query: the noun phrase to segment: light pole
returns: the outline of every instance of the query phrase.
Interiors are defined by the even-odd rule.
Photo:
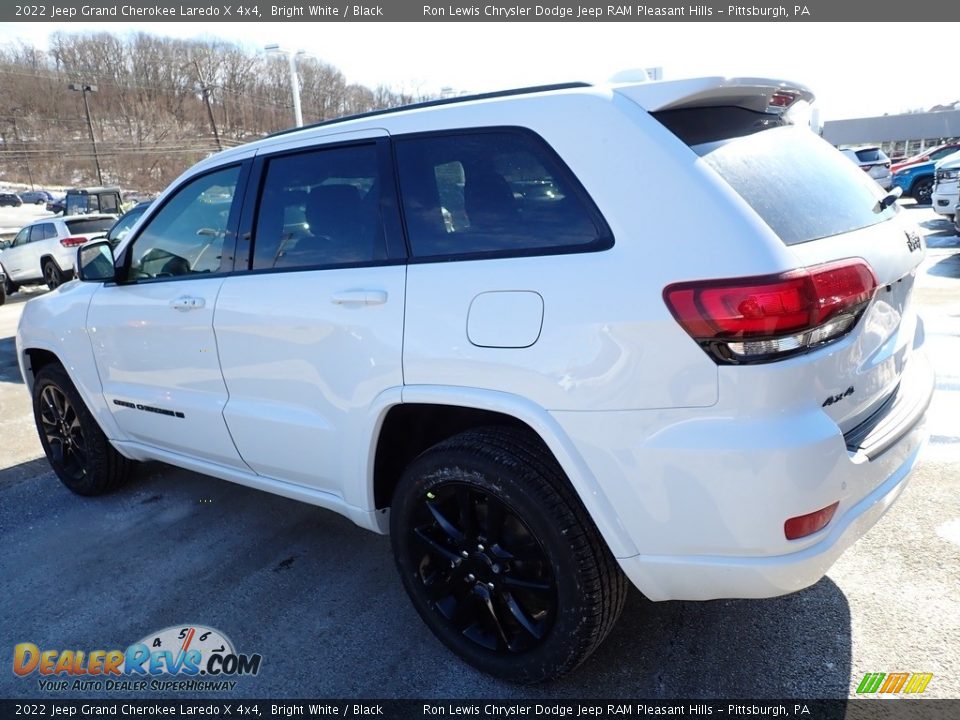
[[[295,52],[283,48],[277,44],[265,45],[265,50],[269,53],[286,55],[288,60],[291,85],[295,120],[296,127],[302,127],[303,123],[300,94],[300,86],[296,66],[296,57],[307,54],[302,50]]]
[[[96,85],[76,83],[69,83],[68,88],[73,91],[78,91],[82,93],[89,133],[94,155],[98,181],[99,185],[103,185],[102,175],[96,141],[92,124],[87,94],[99,91]]]

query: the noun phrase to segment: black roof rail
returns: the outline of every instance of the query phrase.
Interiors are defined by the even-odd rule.
[[[349,121],[406,111],[458,103],[550,91],[590,87],[591,83],[581,82],[564,83],[534,86],[433,100],[366,112],[313,123],[300,127],[295,127],[279,131],[265,136],[270,138],[284,135],[299,131],[341,123]]]

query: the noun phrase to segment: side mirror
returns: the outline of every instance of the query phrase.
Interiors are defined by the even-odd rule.
[[[99,282],[114,281],[116,277],[115,262],[111,244],[107,241],[90,242],[79,247],[77,253],[77,275],[80,280],[86,282]]]

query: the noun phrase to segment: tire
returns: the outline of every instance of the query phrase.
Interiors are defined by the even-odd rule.
[[[14,283],[10,280],[9,275],[7,275],[3,285],[6,295],[9,296],[13,294],[19,290],[19,286]]]
[[[530,684],[559,677],[579,665],[601,644],[619,617],[626,598],[627,581],[557,462],[536,435],[516,429],[492,427],[463,432],[422,453],[404,472],[394,493],[390,523],[394,558],[403,583],[418,613],[437,638],[472,666],[499,678]]]
[[[64,275],[53,260],[48,260],[44,262],[42,269],[44,281],[50,290],[54,290],[64,282]]]
[[[6,294],[5,283],[0,284],[0,307],[4,304],[6,300]]]
[[[114,449],[85,405],[65,370],[59,364],[47,364],[37,375],[33,390],[33,405],[35,421],[42,447],[54,471],[63,484],[74,493],[85,496],[96,496],[112,491],[124,483],[129,473],[131,463]]]
[[[918,205],[930,205],[932,201],[932,194],[934,183],[932,178],[926,178],[918,181],[913,187],[911,193]]]

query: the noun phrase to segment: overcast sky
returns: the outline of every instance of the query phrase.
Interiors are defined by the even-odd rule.
[[[255,50],[271,42],[306,51],[342,69],[348,81],[373,86],[384,83],[398,90],[436,92],[445,87],[474,92],[573,80],[601,82],[626,68],[662,66],[665,79],[706,75],[767,76],[805,83],[816,93],[823,120],[894,113],[960,100],[960,87],[949,62],[936,72],[937,65],[954,51],[938,54],[938,38],[953,38],[952,24],[890,23],[662,23],[622,22],[492,23],[474,22],[452,23],[135,23],[64,24],[58,28],[70,31],[148,32],[179,37],[214,37],[232,40]],[[0,44],[20,40],[45,47],[48,35],[59,27],[43,23],[0,23]],[[908,38],[925,52],[909,58],[895,49]]]

